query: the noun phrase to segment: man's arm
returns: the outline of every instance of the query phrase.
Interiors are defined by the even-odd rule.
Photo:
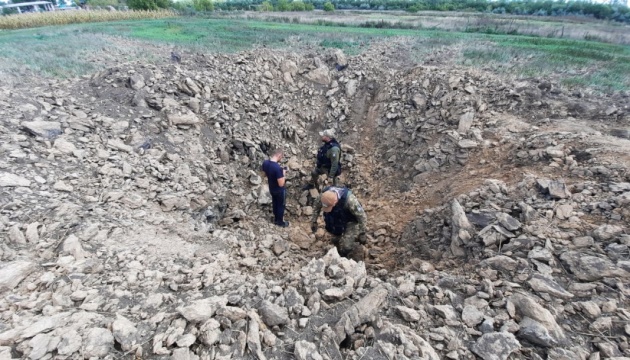
[[[321,211],[322,206],[321,201],[321,196],[320,194],[314,202],[312,215],[311,220],[311,224],[317,224],[317,220]]]
[[[278,171],[278,175],[283,175],[280,177],[278,177],[277,181],[279,186],[282,187],[284,187],[285,183],[285,170],[281,168],[279,172]]]
[[[362,234],[367,232],[367,217],[365,212],[358,200],[353,194],[349,194],[346,204],[346,208],[354,215],[358,222],[359,233]]]
[[[337,173],[341,152],[339,147],[333,147],[328,151],[327,156],[331,161],[331,166],[330,171],[328,175],[328,178],[332,180]]]

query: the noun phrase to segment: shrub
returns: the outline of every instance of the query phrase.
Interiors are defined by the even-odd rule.
[[[312,3],[306,3],[305,6],[305,11],[314,11],[315,7]]]
[[[304,2],[298,0],[290,3],[291,12],[292,11],[303,11],[305,10],[305,6]]]
[[[210,0],[193,0],[193,5],[195,10],[200,12],[207,11],[213,11],[214,9],[214,5],[212,1]]]
[[[137,10],[156,10],[161,8],[163,9],[167,8],[171,6],[171,0],[127,0],[127,4],[130,9]]]
[[[260,4],[259,9],[261,11],[273,11],[273,6],[269,1],[265,1]]]
[[[328,0],[325,4],[324,2],[323,9],[324,11],[331,12],[335,10],[335,6],[329,1]]]
[[[288,11],[290,10],[290,6],[287,0],[278,0],[278,1],[275,8],[276,11]]]

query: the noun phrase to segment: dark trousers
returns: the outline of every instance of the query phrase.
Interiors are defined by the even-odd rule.
[[[282,189],[271,192],[273,212],[274,216],[274,222],[277,224],[282,224],[284,220],[284,216],[286,201],[286,191],[283,187]]]

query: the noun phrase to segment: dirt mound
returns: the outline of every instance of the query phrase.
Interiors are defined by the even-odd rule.
[[[627,140],[606,134],[621,134],[630,119],[622,99],[569,93],[555,84],[535,79],[516,82],[467,68],[413,65],[401,44],[376,44],[358,57],[348,57],[340,51],[307,54],[260,50],[232,55],[182,54],[181,63],[119,65],[84,79],[42,82],[28,89],[2,89],[6,108],[0,128],[0,210],[0,230],[6,240],[0,244],[0,312],[0,353],[7,357],[50,358],[108,357],[171,358],[426,359],[588,358],[628,356],[628,310],[628,209]],[[369,256],[365,263],[340,258],[325,236],[310,235],[307,224],[316,192],[300,191],[313,165],[319,129],[335,128],[343,145],[344,182],[353,189],[369,214]],[[287,153],[290,229],[279,229],[271,225],[270,195],[258,170],[261,162],[274,147],[283,147]]]

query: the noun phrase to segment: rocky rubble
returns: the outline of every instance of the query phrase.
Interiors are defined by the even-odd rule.
[[[588,359],[629,357],[627,284],[630,274],[627,227],[630,187],[623,164],[604,158],[605,152],[585,146],[595,133],[541,130],[548,123],[536,117],[573,116],[582,120],[605,113],[596,100],[581,100],[588,111],[577,111],[569,95],[541,83],[509,84],[471,70],[424,66],[388,68],[387,45],[380,44],[350,59],[339,51],[302,55],[262,50],[230,55],[198,54],[168,65],[130,63],[116,66],[85,79],[46,81],[23,92],[3,90],[9,104],[0,127],[0,313],[0,358],[59,359],[76,358],[269,359]],[[344,178],[367,208],[370,224],[368,264],[341,258],[325,236],[305,234],[316,192],[299,190],[313,164],[317,129],[336,127],[344,146]],[[269,193],[257,167],[270,149],[281,146],[287,151],[290,229],[277,229],[270,224]],[[476,176],[483,179],[432,206],[418,204],[423,186],[492,162],[521,167],[523,172],[505,181],[497,174]],[[376,194],[386,193],[398,200],[398,222],[389,222]],[[622,106],[608,116],[624,119]],[[415,215],[407,221],[402,215],[411,207]],[[335,64],[348,64],[348,69],[336,70]]]

